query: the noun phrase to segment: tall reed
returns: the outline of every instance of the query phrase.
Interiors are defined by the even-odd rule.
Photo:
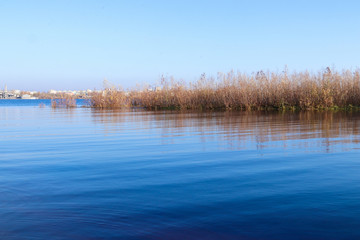
[[[51,99],[51,107],[54,108],[73,108],[77,106],[76,102],[76,98],[74,96],[68,95],[63,95],[59,98],[55,99]]]
[[[115,109],[113,108],[120,109],[127,108],[131,106],[130,102],[130,98],[127,96],[125,92],[117,89],[107,89],[101,92],[96,92],[92,94],[89,103],[90,101],[90,107],[97,108],[108,108]]]
[[[326,109],[349,108],[360,107],[360,70],[355,71],[345,70],[341,72],[333,71],[328,67],[324,71],[316,73],[302,72],[289,74],[287,70],[280,73],[268,72],[261,71],[251,74],[236,73],[232,71],[228,73],[219,73],[216,78],[206,76],[205,74],[200,77],[198,81],[191,83],[186,83],[182,81],[177,81],[173,78],[162,78],[160,88],[153,90],[145,88],[128,92],[114,89],[95,94],[91,97],[91,106],[98,108],[117,108],[132,107],[136,106],[154,110],[159,109],[188,109],[197,110],[216,109],[239,110],[282,109]]]

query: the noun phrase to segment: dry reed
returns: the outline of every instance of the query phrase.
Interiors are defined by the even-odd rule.
[[[324,71],[314,74],[307,72],[308,71],[289,74],[286,70],[281,73],[275,73],[259,71],[250,75],[232,72],[225,74],[219,73],[216,79],[202,75],[197,82],[188,84],[184,82],[174,80],[173,78],[162,78],[160,88],[156,90],[149,90],[146,88],[134,91],[126,92],[114,89],[95,94],[91,98],[91,107],[102,108],[142,107],[148,109],[210,110],[213,109],[235,110],[290,109],[301,109],[305,110],[324,109],[353,108],[360,107],[360,70],[353,71],[345,70],[341,72],[333,71],[328,67]]]
[[[51,107],[54,108],[73,108],[77,106],[76,102],[76,98],[74,96],[68,95],[63,95],[58,99],[51,99]]]
[[[130,107],[130,100],[127,96],[126,93],[120,90],[116,89],[107,89],[101,92],[97,92],[92,94],[89,103],[90,101],[90,107],[97,108],[102,108],[121,109],[125,108]]]

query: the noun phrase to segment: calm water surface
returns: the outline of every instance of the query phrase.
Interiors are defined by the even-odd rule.
[[[256,113],[222,112],[194,113],[96,110],[87,108],[67,109],[52,109],[48,106],[39,107],[40,100],[22,101],[0,101],[0,239],[244,239],[249,240],[272,239],[360,239],[360,113]]]

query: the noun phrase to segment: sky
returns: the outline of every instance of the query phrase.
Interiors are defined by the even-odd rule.
[[[147,0],[110,1],[88,0],[50,0],[38,1],[0,0],[0,90],[6,83],[9,89],[35,90],[44,91],[51,89],[62,90],[101,89],[104,79],[128,89],[144,83],[157,84],[162,76],[169,76],[189,82],[196,81],[203,72],[208,76],[215,76],[219,72],[238,71],[249,74],[259,70],[281,72],[287,64],[289,71],[318,71],[330,66],[340,70],[346,68],[356,70],[360,65],[360,1],[311,1],[221,0]]]

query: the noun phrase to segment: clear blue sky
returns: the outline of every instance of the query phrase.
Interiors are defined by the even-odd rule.
[[[195,81],[203,72],[213,76],[218,72],[226,72],[232,69],[249,73],[261,69],[275,71],[281,71],[286,63],[290,70],[319,70],[327,66],[334,66],[338,69],[359,67],[360,53],[360,1],[275,1],[190,0],[142,1],[138,0],[118,1],[45,0],[35,1],[0,0],[0,89],[6,83],[9,89],[41,90],[56,89],[101,89],[103,78],[127,88],[139,83],[156,83],[162,74],[169,75],[188,81]]]

